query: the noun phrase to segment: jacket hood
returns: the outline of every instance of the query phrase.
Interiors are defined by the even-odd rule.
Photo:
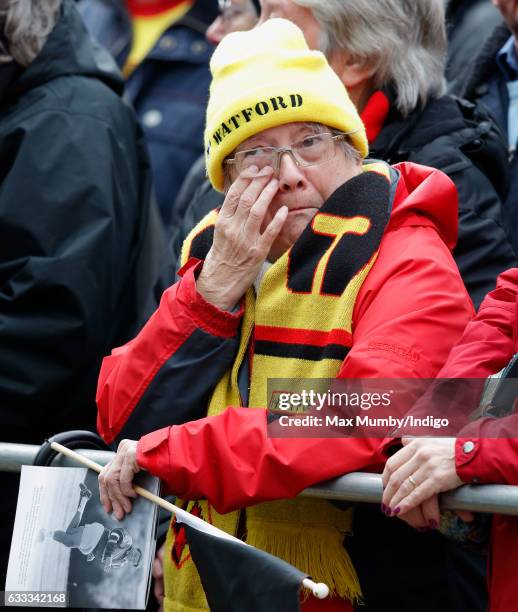
[[[72,75],[98,78],[120,95],[124,92],[124,81],[115,62],[107,52],[90,38],[84,26],[72,0],[64,0],[61,10],[61,16],[40,53],[34,61],[9,88],[8,98],[18,97],[29,90],[59,77]]]
[[[400,175],[397,187],[391,216],[387,231],[393,230],[406,226],[422,226],[435,228],[449,249],[453,250],[457,242],[458,228],[458,194],[454,183],[446,174],[433,168],[412,163],[404,162],[394,166]]]

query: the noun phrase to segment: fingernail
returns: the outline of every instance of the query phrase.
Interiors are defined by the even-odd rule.
[[[252,167],[246,169],[242,171],[241,176],[243,178],[253,179],[257,177],[258,175],[258,170],[256,167]]]
[[[429,525],[432,530],[434,530],[438,528],[438,526],[439,526],[437,521],[432,519],[432,520],[429,521]]]
[[[400,507],[397,507],[394,511],[394,515],[398,515],[399,514],[401,510],[400,511]]]
[[[386,516],[390,517],[392,513],[392,512],[391,508],[387,506],[385,512]]]
[[[265,166],[267,167],[262,168],[260,172],[259,171],[258,176],[265,176],[269,175],[273,173],[273,168],[269,166]]]
[[[381,511],[382,513],[386,513],[387,509],[387,505],[386,507],[385,504],[382,503],[381,506]]]

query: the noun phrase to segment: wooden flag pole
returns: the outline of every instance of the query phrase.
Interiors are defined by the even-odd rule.
[[[103,470],[103,466],[64,446],[56,442],[51,442],[51,448],[71,458],[89,468],[99,473]],[[177,507],[169,502],[160,497],[153,494],[147,490],[139,486],[134,486],[135,492],[139,495],[158,505],[173,514],[176,514]]]
[[[51,448],[91,469],[99,473],[103,470],[103,466],[76,452],[56,442],[51,442]],[[139,486],[134,486],[134,489],[137,494],[175,515],[179,509],[173,504]],[[329,587],[323,583],[317,583],[306,577],[302,582],[303,586],[312,592],[315,597],[319,599],[325,599],[329,594]]]

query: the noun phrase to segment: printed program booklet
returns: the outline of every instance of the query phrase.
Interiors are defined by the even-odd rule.
[[[86,468],[23,466],[6,581],[6,605],[35,605],[64,606],[63,601],[66,593],[66,606],[74,608],[145,609],[151,583],[151,567],[155,552],[158,506],[140,496],[133,502],[133,511],[120,522],[105,512],[99,498],[97,474]],[[148,474],[137,474],[136,482],[153,493],[159,494],[159,480]]]

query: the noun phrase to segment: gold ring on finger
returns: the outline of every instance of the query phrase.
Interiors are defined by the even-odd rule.
[[[408,478],[409,481],[413,487],[414,488],[416,488],[418,486],[416,481],[415,480],[411,474]]]

